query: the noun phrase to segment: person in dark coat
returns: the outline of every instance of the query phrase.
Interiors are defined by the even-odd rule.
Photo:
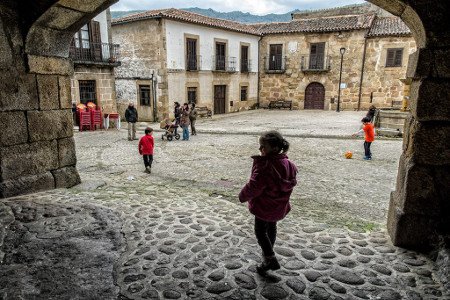
[[[263,252],[263,261],[257,268],[257,272],[261,275],[265,275],[268,270],[278,270],[280,266],[273,249],[276,238],[277,227],[277,223],[287,215],[291,208],[289,201],[293,189],[297,183],[296,177],[297,173],[297,168],[295,164],[289,160],[286,154],[289,148],[289,143],[276,131],[270,131],[263,134],[260,138],[260,149],[261,155],[253,156],[253,165],[249,182],[244,186],[239,195],[240,202],[248,202],[249,211],[255,216],[255,234],[258,242]]]
[[[133,103],[129,103],[129,105],[125,112],[125,118],[128,124],[128,140],[131,141],[137,139],[136,136],[136,123],[138,120],[138,113]]]
[[[369,118],[370,122],[372,122],[373,124],[375,114],[376,112],[376,107],[373,105],[372,104],[369,108],[368,113],[367,111],[366,117]]]

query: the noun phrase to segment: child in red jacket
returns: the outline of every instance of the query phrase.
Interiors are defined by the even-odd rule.
[[[366,160],[371,160],[372,158],[372,154],[370,148],[371,144],[374,140],[375,136],[375,131],[374,126],[371,122],[370,118],[369,117],[365,117],[360,121],[364,124],[363,125],[362,129],[352,135],[353,136],[355,136],[363,132],[364,132],[364,136],[365,140],[364,145],[365,155],[363,159]]]
[[[153,129],[149,127],[148,126],[145,130],[145,135],[140,139],[138,147],[139,151],[139,152],[143,157],[145,168],[145,172],[150,173],[151,173],[151,168],[153,160],[154,144],[154,139],[152,135]]]
[[[287,215],[291,208],[289,200],[294,187],[297,183],[296,177],[297,173],[297,167],[288,158],[286,154],[289,148],[289,144],[277,131],[270,131],[263,134],[259,139],[261,156],[251,156],[254,159],[250,181],[243,187],[239,195],[240,202],[248,202],[249,211],[255,216],[255,233],[258,243],[262,249],[264,257],[263,263],[256,268],[260,275],[264,275],[269,270],[278,270],[280,266],[273,249],[276,238],[277,226],[277,221],[281,220]]]

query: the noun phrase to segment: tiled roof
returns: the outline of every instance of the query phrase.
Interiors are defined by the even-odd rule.
[[[396,17],[385,17],[383,18],[376,18],[368,34],[369,37],[384,36],[399,36],[410,35],[411,32],[404,22],[400,18]]]
[[[215,27],[228,30],[251,34],[256,35],[260,35],[258,31],[254,27],[246,25],[241,23],[223,19],[213,18],[190,12],[172,8],[168,9],[152,10],[141,13],[134,14],[116,19],[115,18],[112,22],[113,25],[126,23],[141,20],[156,18],[164,18],[181,21],[202,25]]]
[[[264,35],[281,33],[324,32],[344,31],[364,29],[369,29],[376,15],[372,14],[366,14],[364,15],[359,15],[326,17],[320,18],[302,19],[294,20],[290,22],[276,23],[268,23],[259,27],[259,31]]]

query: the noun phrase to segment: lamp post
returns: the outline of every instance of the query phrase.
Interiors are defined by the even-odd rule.
[[[152,70],[151,76],[152,86],[152,90],[151,88],[152,93],[153,103],[153,121],[156,122],[158,121],[157,114],[157,101],[156,96],[157,78],[154,70]]]
[[[346,50],[343,46],[342,48],[340,48],[341,59],[340,66],[339,80],[338,93],[337,107],[336,112],[340,112],[340,100],[341,86],[342,70],[343,60],[343,56]]]

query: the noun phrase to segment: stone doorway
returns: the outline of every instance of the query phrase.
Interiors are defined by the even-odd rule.
[[[324,108],[325,94],[325,90],[324,86],[320,83],[316,82],[313,82],[308,85],[305,91],[305,100],[304,109],[319,109],[323,110]]]

